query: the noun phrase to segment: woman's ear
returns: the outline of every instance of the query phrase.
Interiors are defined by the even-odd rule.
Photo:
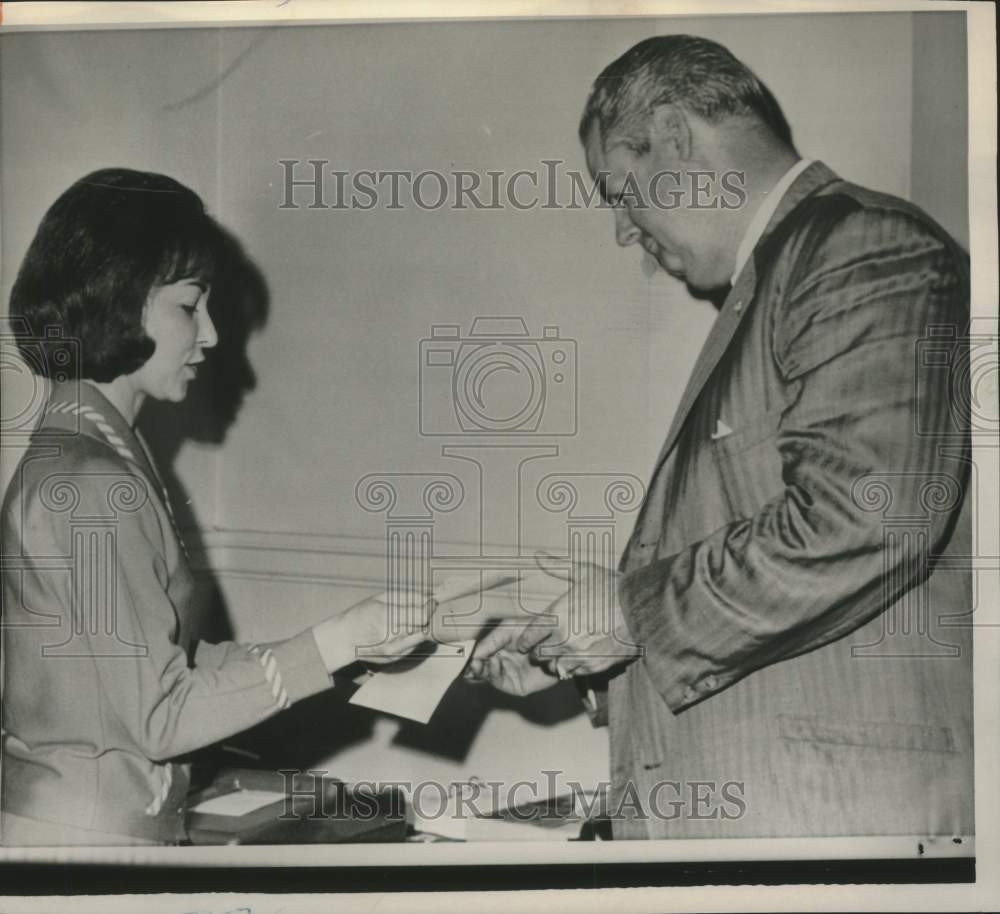
[[[140,324],[145,331],[154,296],[161,287],[154,284],[150,289],[143,304],[140,314]]]
[[[684,110],[675,104],[661,104],[654,108],[650,119],[649,128],[651,147],[660,149],[671,157],[684,161],[690,158],[692,141],[690,124]]]

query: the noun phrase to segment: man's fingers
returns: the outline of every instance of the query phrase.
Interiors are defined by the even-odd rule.
[[[560,678],[571,678],[577,676],[585,675],[590,672],[587,660],[581,661],[568,657],[556,659],[559,667]]]
[[[533,649],[552,634],[553,630],[551,627],[539,625],[538,623],[533,623],[525,628],[518,637],[516,644],[516,649],[522,653],[527,653]]]
[[[486,659],[492,656],[515,641],[522,629],[516,626],[502,625],[492,629],[477,642],[473,651],[473,657],[482,659]]]
[[[493,684],[501,683],[503,672],[502,664],[499,653],[490,656],[486,663],[484,673],[486,680]]]

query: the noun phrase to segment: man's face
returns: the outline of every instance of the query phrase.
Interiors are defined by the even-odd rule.
[[[684,281],[695,290],[705,292],[722,287],[729,281],[732,264],[724,249],[718,208],[691,208],[693,182],[706,180],[693,177],[692,171],[705,175],[705,168],[690,159],[683,160],[661,145],[654,143],[646,154],[638,155],[621,142],[606,150],[596,121],[586,142],[586,158],[591,175],[595,180],[604,172],[603,195],[614,207],[616,241],[623,246],[639,243],[670,276]]]

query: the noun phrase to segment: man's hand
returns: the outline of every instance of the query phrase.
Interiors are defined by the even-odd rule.
[[[511,647],[524,630],[524,626],[502,623],[493,629],[477,643],[464,675],[467,680],[475,682],[487,682],[497,689],[511,695],[524,696],[547,688],[557,683],[560,679],[528,654],[519,652]]]
[[[513,646],[522,654],[530,653],[538,661],[546,664],[562,678],[601,672],[619,663],[639,656],[643,649],[635,643],[617,599],[617,572],[594,564],[584,563],[568,566],[551,556],[539,554],[535,561],[544,572],[569,584],[568,591],[551,603],[544,615],[537,617],[524,628]]]

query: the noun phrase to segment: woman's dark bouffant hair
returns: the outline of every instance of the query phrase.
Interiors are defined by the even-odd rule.
[[[38,373],[53,377],[58,366],[59,375],[107,382],[138,369],[151,356],[156,344],[143,332],[143,310],[152,288],[192,277],[209,283],[225,247],[224,235],[194,192],[168,176],[120,168],[109,168],[93,172],[74,183],[47,211],[25,256],[11,293],[10,313],[20,349]]]

